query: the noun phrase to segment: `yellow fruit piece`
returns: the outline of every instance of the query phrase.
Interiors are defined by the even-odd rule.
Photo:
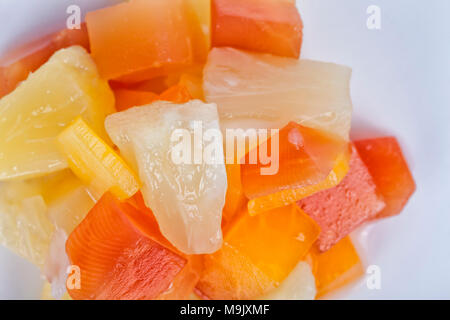
[[[95,131],[103,137],[107,137],[103,123],[106,116],[114,111],[114,96],[107,82],[100,78],[95,64],[89,54],[81,47],[76,46],[60,50],[53,55],[48,62],[32,74],[11,93],[0,100],[0,156],[0,180],[7,180],[15,178],[29,178],[53,172],[67,167],[67,163],[58,149],[56,137],[77,115],[82,115]]]
[[[41,295],[41,300],[57,300],[53,297],[50,283],[46,281],[44,284]],[[72,300],[72,299],[68,293],[66,291],[60,300]]]
[[[190,31],[192,36],[194,52],[194,56],[197,61],[204,62],[206,59],[211,45],[210,42],[211,9],[211,0],[185,0],[185,6],[191,30]]]
[[[336,163],[333,169],[327,177],[326,179],[317,184],[311,185],[297,189],[284,190],[265,196],[249,200],[248,205],[248,210],[250,215],[254,215],[280,207],[294,203],[319,191],[331,188],[339,184],[348,172],[349,168],[349,153],[342,154],[336,159]]]
[[[68,236],[82,220],[99,199],[94,197],[91,191],[68,169],[46,177],[41,193],[48,207],[48,216],[55,226],[64,230]]]
[[[140,186],[136,175],[119,155],[105,142],[79,117],[58,136],[59,145],[61,150],[66,157],[70,167],[75,174],[95,192],[97,197],[109,190],[120,199],[126,199],[132,196],[139,190]]]
[[[4,182],[0,184],[0,244],[8,248],[20,256],[28,260],[38,266],[43,266],[47,255],[49,245],[54,228],[50,220],[47,215],[47,206],[39,192],[39,188],[31,182],[21,181],[15,182]]]
[[[67,235],[76,227],[95,204],[96,199],[92,196],[90,191],[70,170],[66,169],[42,177],[19,181],[0,182],[0,243],[38,266],[43,266],[48,254],[49,246],[56,227],[64,230]]]

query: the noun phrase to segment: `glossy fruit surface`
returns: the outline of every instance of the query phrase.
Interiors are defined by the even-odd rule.
[[[302,125],[322,130],[348,140],[351,122],[352,105],[350,95],[350,85],[351,69],[340,65],[309,60],[299,60],[274,56],[267,54],[255,54],[231,48],[213,48],[208,57],[208,61],[204,70],[204,84],[205,98],[207,102],[217,103],[222,128],[282,128],[291,121],[296,122]]]
[[[59,150],[56,139],[57,135],[80,114],[101,137],[107,138],[103,123],[106,115],[114,112],[114,96],[106,81],[100,79],[95,64],[87,52],[80,47],[75,46],[58,51],[52,58],[34,73],[13,92],[0,100],[0,136],[4,137],[0,142],[0,180],[5,180],[17,178],[23,179],[45,174],[66,168],[67,162]]]
[[[122,156],[133,166],[143,184],[142,191],[146,204],[154,213],[162,233],[177,249],[186,254],[212,253],[220,248],[222,241],[221,220],[226,190],[226,175],[221,138],[215,136],[209,141],[204,140],[200,131],[220,134],[217,110],[215,104],[205,104],[197,99],[184,104],[177,104],[159,101],[147,106],[132,108],[108,117],[105,124],[110,137],[119,148]]]
[[[89,43],[86,26],[83,22],[80,29],[64,29],[54,34],[48,35],[33,42],[20,47],[9,53],[0,60],[0,98],[14,90],[20,82],[26,80],[30,73],[35,71],[49,59],[54,53],[60,49],[69,47],[74,45],[78,45],[83,47],[89,51]]]
[[[241,165],[241,176],[244,193],[250,199],[266,196],[284,190],[298,189],[319,184],[327,178],[342,154],[347,151],[348,146],[347,142],[322,131],[302,126],[291,121],[290,123],[246,155],[244,164]],[[269,154],[270,158],[266,158]]]

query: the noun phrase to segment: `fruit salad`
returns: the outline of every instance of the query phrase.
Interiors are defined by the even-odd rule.
[[[357,227],[400,214],[415,190],[415,183],[399,143],[394,136],[373,137],[363,140],[351,140],[352,103],[350,95],[351,69],[347,66],[302,58],[303,22],[294,0],[132,0],[87,13],[84,24],[49,35],[8,53],[0,63],[0,243],[37,266],[46,280],[42,299],[322,299],[364,276],[366,263],[350,235]]]

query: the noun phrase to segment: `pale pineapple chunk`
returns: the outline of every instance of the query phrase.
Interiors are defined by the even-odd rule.
[[[54,227],[47,215],[47,206],[39,192],[41,190],[32,183],[19,181],[21,182],[6,182],[0,183],[0,244],[8,248],[38,266],[43,266],[46,258],[51,237],[54,231]]]
[[[42,267],[48,255],[48,250],[56,227],[68,234],[76,227],[95,204],[95,200],[91,194],[90,190],[77,179],[70,170],[66,169],[42,177],[21,181],[14,181],[0,182],[0,244],[8,248],[38,266]]]
[[[222,128],[282,128],[291,121],[307,126],[323,130],[337,135],[344,139],[348,139],[351,122],[352,105],[350,97],[349,83],[351,75],[351,68],[330,63],[326,63],[309,60],[301,60],[247,52],[231,48],[214,48],[209,54],[207,63],[204,70],[204,90],[206,101],[217,104]]]
[[[70,170],[66,169],[57,173],[41,178],[36,179],[36,184],[41,183],[41,193],[48,207],[48,216],[57,229],[62,229],[68,235],[72,232],[79,223],[83,220],[86,215],[95,204],[99,197],[94,197],[94,192],[81,182]]]
[[[52,287],[50,283],[46,281],[44,284],[41,295],[41,300],[57,300],[54,296],[52,292]],[[67,294],[67,290],[60,299],[63,300],[72,300],[72,299],[68,293]]]
[[[75,46],[57,52],[40,68],[32,74],[11,93],[0,100],[0,157],[0,180],[20,179],[35,177],[66,168],[67,162],[59,150],[56,141],[57,135],[75,118],[80,115],[89,123],[100,136],[107,138],[103,123],[106,116],[114,111],[114,96],[107,82],[100,78],[95,64],[90,56],[83,48]]]
[[[200,133],[200,140],[195,141],[196,132],[201,126],[204,134],[210,129],[220,134],[216,105],[203,103],[197,99],[184,104],[176,104],[159,101],[147,106],[136,107],[108,116],[105,122],[106,130],[123,155],[136,169],[143,184],[142,191],[146,204],[154,213],[162,233],[171,243],[181,251],[188,254],[196,254],[211,253],[219,249],[222,243],[221,220],[227,186],[227,180],[224,162],[222,139],[215,144],[214,161],[206,161],[205,157],[195,160],[195,151],[206,151],[213,141],[208,144]],[[179,145],[186,147],[192,153],[187,161],[174,161],[173,154]],[[177,130],[187,134],[186,145],[176,139],[172,139]]]

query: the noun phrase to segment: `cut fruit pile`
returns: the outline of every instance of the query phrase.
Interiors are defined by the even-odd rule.
[[[300,59],[304,25],[293,0],[132,0],[88,13],[81,29],[61,31],[14,51],[0,61],[0,203],[0,243],[40,267],[47,281],[42,297],[50,300],[53,294],[68,299],[187,299],[194,294],[203,299],[311,299],[323,297],[364,275],[364,267],[349,234],[364,223],[399,214],[415,190],[415,183],[396,138],[388,137],[349,141],[352,110],[349,67],[329,63]]]

